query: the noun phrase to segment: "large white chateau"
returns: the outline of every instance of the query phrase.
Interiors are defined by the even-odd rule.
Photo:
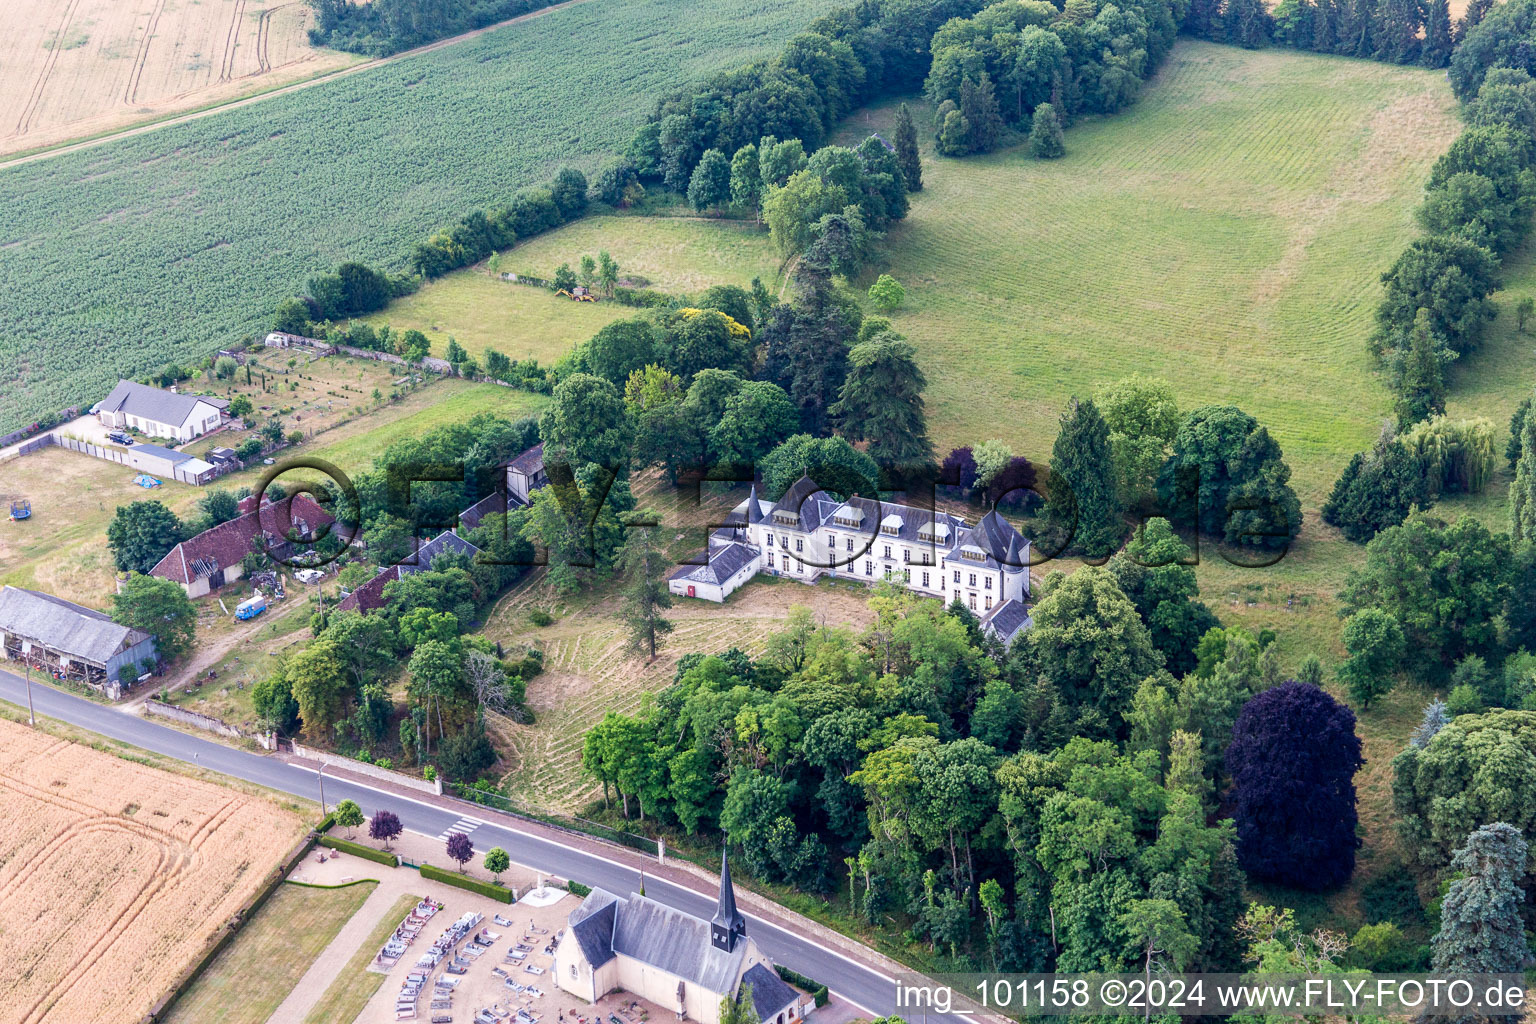
[[[803,476],[776,503],[758,498],[755,488],[710,537],[708,549],[695,560],[701,563],[682,567],[670,577],[669,589],[674,594],[719,602],[758,572],[812,583],[824,576],[869,582],[893,579],[916,593],[966,605],[980,617],[984,628],[1009,642],[1028,625],[1030,542],[993,510],[974,525],[945,512],[855,497],[845,501],[827,493]]]

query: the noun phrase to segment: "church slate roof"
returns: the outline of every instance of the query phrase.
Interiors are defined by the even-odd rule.
[[[776,972],[761,964],[755,964],[745,972],[742,978],[742,984],[751,986],[753,1006],[760,1021],[771,1024],[777,1014],[793,1004],[799,997],[797,991],[782,980]]]
[[[632,893],[618,914],[613,936],[612,951],[628,956],[713,992],[723,994],[731,991],[747,947],[746,943],[739,943],[729,953],[712,945],[709,922]]]
[[[626,901],[601,889],[593,889],[577,910],[570,915],[569,923],[572,933],[580,948],[583,956],[594,970],[614,958],[613,939],[618,910]]]

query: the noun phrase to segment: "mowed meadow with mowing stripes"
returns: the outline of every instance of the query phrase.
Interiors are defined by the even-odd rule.
[[[506,201],[517,188],[546,179],[562,162],[594,172],[604,155],[620,151],[661,93],[773,51],[834,0],[720,0],[704,6],[679,0],[587,0],[478,37],[248,106],[0,171],[0,433],[69,404],[100,400],[120,376],[136,376],[171,361],[191,361],[265,327],[278,301],[303,289],[309,277],[349,258],[403,270],[411,244],[470,211]]]
[[[1315,511],[1352,453],[1368,446],[1390,413],[1390,399],[1365,348],[1381,292],[1380,275],[1416,233],[1413,215],[1430,167],[1461,128],[1442,73],[1276,49],[1256,51],[1184,40],[1129,111],[1069,127],[1063,160],[1037,162],[1022,146],[980,158],[925,160],[925,188],[888,239],[892,273],[906,288],[906,302],[892,320],[917,346],[928,378],[929,422],[941,449],[999,436],[1033,459],[1048,462],[1061,413],[1072,395],[1088,397],[1099,384],[1139,372],[1168,378],[1186,410],[1211,402],[1235,403],[1264,423],[1282,443],[1305,507]],[[844,137],[886,128],[893,106],[857,116]]]

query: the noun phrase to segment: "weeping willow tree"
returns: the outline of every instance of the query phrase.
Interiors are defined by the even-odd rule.
[[[1400,436],[1399,441],[1419,460],[1433,496],[1443,493],[1481,493],[1493,476],[1496,459],[1493,423],[1484,417],[1456,420],[1443,415],[1415,425]]]

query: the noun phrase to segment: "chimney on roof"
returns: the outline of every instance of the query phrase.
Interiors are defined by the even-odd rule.
[[[745,935],[745,920],[736,907],[726,850],[723,845],[720,891],[717,909],[711,921],[711,936],[714,947],[728,953],[733,951],[738,939]]]

